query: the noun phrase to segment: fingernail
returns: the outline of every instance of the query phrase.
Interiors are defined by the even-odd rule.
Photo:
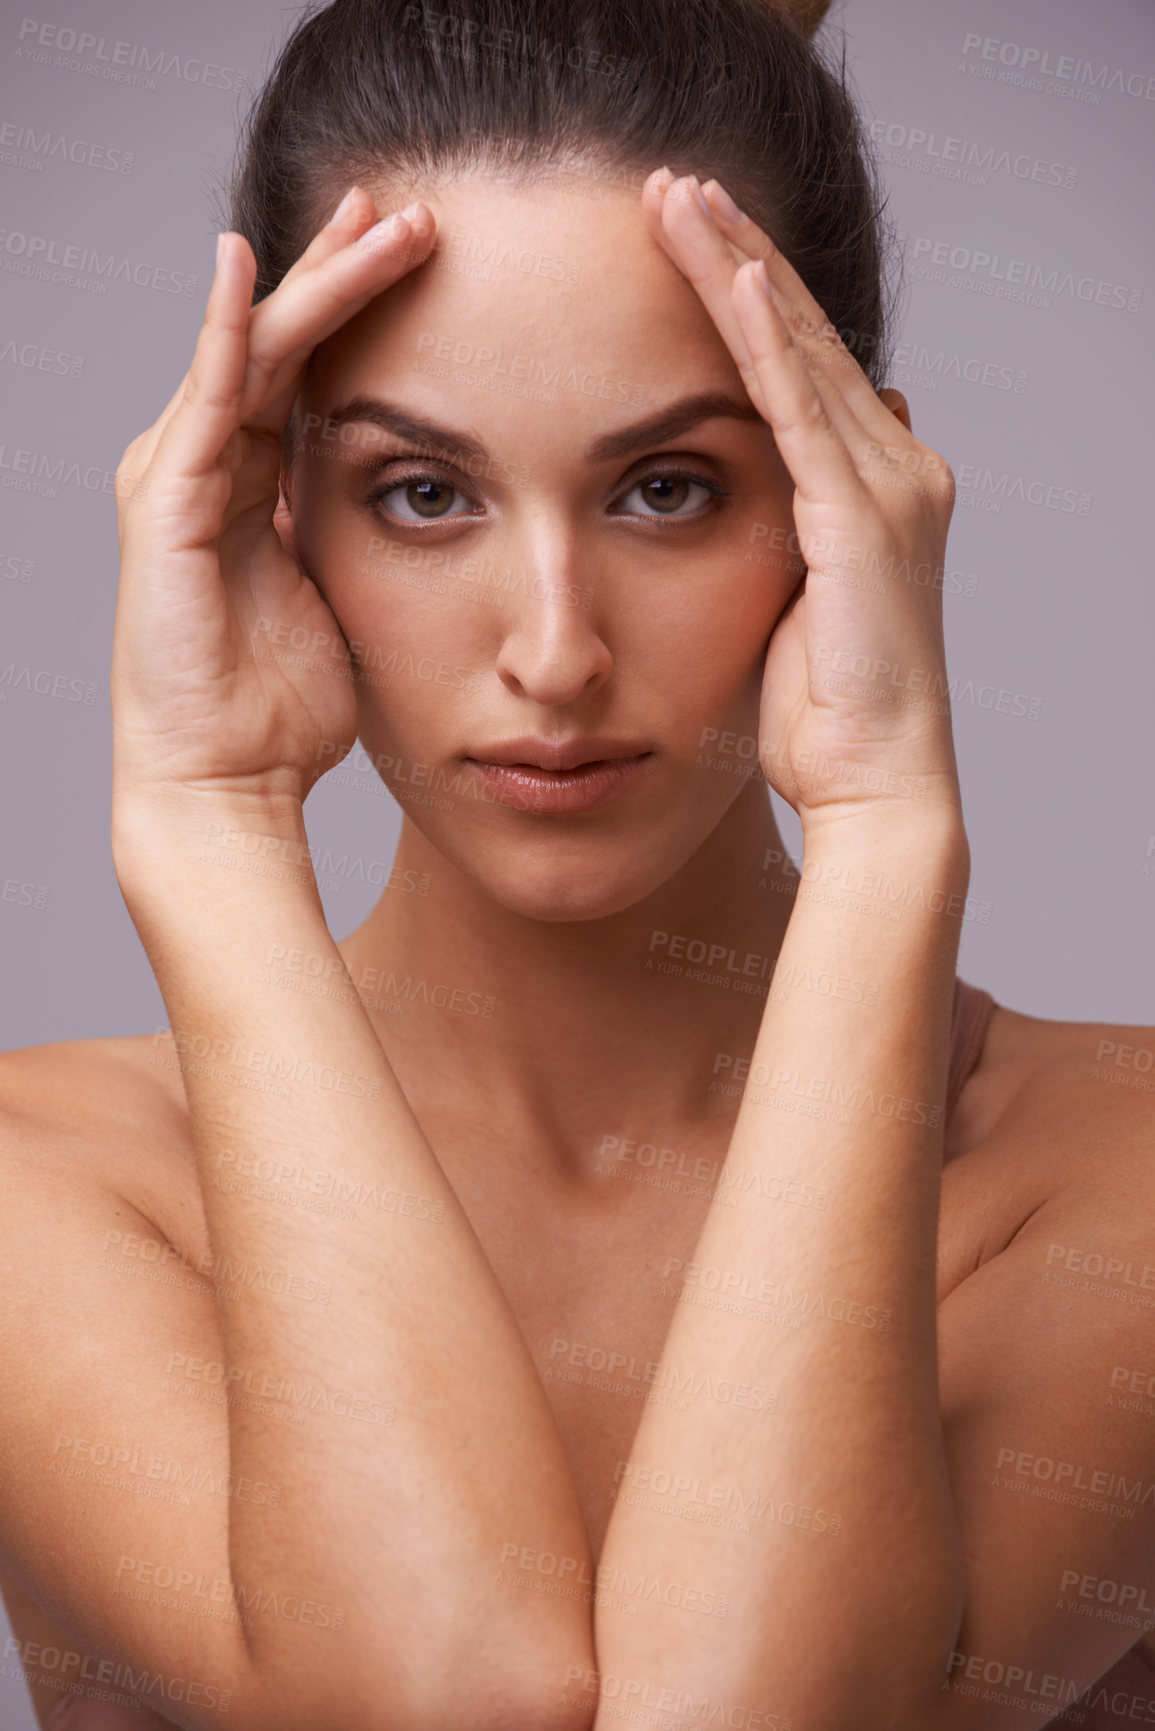
[[[759,286],[769,301],[774,304],[772,288],[764,260],[758,259],[754,273]]]
[[[382,251],[387,249],[409,229],[408,221],[399,213],[394,213],[387,218],[380,221],[359,237],[355,244],[363,250]]]
[[[416,223],[419,213],[422,208],[422,204],[419,200],[411,203],[398,213],[400,216],[411,224]]]
[[[663,165],[652,177],[658,190],[665,192],[673,180],[674,176],[668,165]]]
[[[713,214],[710,205],[703,192],[700,182],[696,176],[689,176],[689,183],[696,201],[699,207],[708,220],[713,221]]]
[[[739,224],[745,220],[744,214],[717,180],[713,180],[710,196],[711,202],[726,220],[733,224]]]
[[[216,265],[219,270],[227,231],[218,233],[216,244]]]
[[[357,188],[355,184],[346,193],[334,212],[327,226],[333,226],[339,223],[349,212],[352,206]]]

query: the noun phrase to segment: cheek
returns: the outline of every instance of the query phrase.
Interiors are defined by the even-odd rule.
[[[454,681],[443,675],[440,683],[462,686],[483,655],[493,652],[485,637],[484,609],[474,597],[480,592],[460,549],[409,544],[388,536],[369,512],[351,511],[346,504],[318,489],[302,489],[300,502],[294,501],[294,521],[298,549],[304,568],[320,589],[361,663],[392,667],[430,660],[458,669]]]
[[[760,682],[768,639],[798,581],[781,573],[762,573],[753,565],[743,564],[730,576],[717,578],[662,599],[645,623],[633,620],[628,655],[635,666],[648,665],[651,677],[660,687],[678,693],[682,702],[716,705],[729,697],[742,698],[754,678]]]

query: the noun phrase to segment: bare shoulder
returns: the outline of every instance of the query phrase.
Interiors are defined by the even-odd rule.
[[[178,1071],[164,1062],[172,1053],[172,1037],[166,1034],[87,1038],[23,1047],[0,1052],[0,1109],[33,1118],[59,1113],[63,1119],[88,1112],[94,1117],[140,1109],[184,1094]]]
[[[0,1267],[4,1268],[0,1334],[0,1582],[24,1679],[42,1724],[69,1681],[127,1661],[141,1678],[218,1676],[247,1687],[246,1661],[233,1626],[173,1615],[166,1595],[128,1592],[117,1574],[118,1559],[182,1559],[208,1582],[227,1579],[227,1528],[215,1507],[216,1475],[228,1476],[228,1415],[170,1375],[174,1365],[224,1359],[211,1273],[195,1259],[206,1231],[178,1072],[161,1075],[149,1035],[64,1042],[0,1053]],[[167,1483],[143,1488],[156,1463],[197,1462],[207,1474],[208,1500]],[[140,1731],[163,1721],[140,1714]]]
[[[1033,1016],[996,1003],[978,1060],[961,1093],[947,1126],[939,1236],[939,1302],[1018,1239],[1029,1222],[1063,1209],[1067,1231],[1089,1240],[1100,1227],[1117,1232],[1116,1217],[1121,1205],[1155,1218],[1155,1027],[1131,1024],[1063,1021]]]
[[[189,1213],[201,1214],[183,1082],[168,1035],[147,1035],[78,1039],[0,1052],[0,1113],[8,1181],[37,1172],[77,1181],[91,1180],[96,1188],[123,1196],[168,1235],[188,1230]]]
[[[945,1444],[968,1567],[967,1649],[972,1655],[1002,1651],[1012,1630],[1016,1662],[1025,1672],[1101,1681],[1077,1715],[1087,1727],[1114,1724],[1106,1704],[1147,1697],[1155,1655],[1140,1608],[1155,1594],[1155,1570],[1145,1506],[1155,1495],[1155,1439],[1151,1427],[1150,1334],[1155,1298],[1155,1027],[1139,1024],[1058,1021],[999,1007],[993,1010],[978,1063],[962,1092],[956,1147],[947,1149],[940,1227],[938,1347]],[[949,1723],[987,1724],[986,1709],[963,1702]]]
[[[992,1138],[1002,1141],[1008,1134],[1027,1144],[1045,1143],[1053,1156],[1066,1146],[1091,1152],[1106,1141],[1135,1150],[1145,1134],[1148,1150],[1155,1108],[1155,1025],[1062,1021],[1025,1014],[996,1003],[976,1067],[964,1087],[956,1109],[959,1150],[967,1152]]]

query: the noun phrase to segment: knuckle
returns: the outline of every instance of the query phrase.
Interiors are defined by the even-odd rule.
[[[797,408],[797,419],[810,430],[825,431],[830,428],[830,421],[822,398],[816,390],[810,389],[801,393]]]
[[[116,489],[115,494],[118,502],[125,502],[138,492],[141,478],[146,470],[148,454],[146,444],[148,434],[142,434],[133,439],[125,449],[115,470]]]
[[[223,389],[219,386],[206,384],[196,368],[191,368],[185,380],[182,403],[191,406],[213,410],[232,410],[239,406],[242,393],[239,386]]]

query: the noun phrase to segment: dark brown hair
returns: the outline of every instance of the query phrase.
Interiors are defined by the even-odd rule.
[[[577,163],[593,190],[606,183],[637,187],[658,165],[717,179],[787,255],[876,385],[884,375],[887,301],[883,201],[844,71],[807,38],[825,6],[795,0],[795,16],[770,0],[382,0],[337,0],[306,15],[287,40],[245,123],[240,155],[228,188],[231,226],[251,241],[258,264],[256,299],[272,291],[352,182],[413,188],[474,169],[531,181]]]

